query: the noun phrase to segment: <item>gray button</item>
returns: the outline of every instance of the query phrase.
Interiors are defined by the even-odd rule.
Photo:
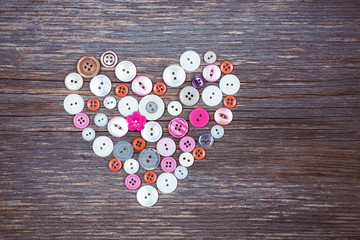
[[[140,152],[139,157],[139,162],[142,168],[143,168],[146,170],[153,170],[158,167],[158,166],[160,162],[160,156],[157,151],[152,148],[146,148]]]
[[[212,135],[208,133],[205,133],[200,135],[198,140],[200,148],[201,147],[206,148],[210,148],[214,143],[214,139]]]
[[[180,100],[184,105],[191,106],[195,105],[199,100],[200,96],[200,95],[197,89],[192,86],[189,86],[185,87],[181,90],[179,95],[180,99]]]
[[[179,180],[185,179],[188,175],[188,169],[185,167],[183,166],[179,166],[175,169],[174,174]]]
[[[155,113],[157,111],[158,107],[158,106],[155,102],[151,101],[152,102],[148,102],[145,107],[147,112],[151,113]]]
[[[129,142],[124,140],[120,140],[119,142],[115,144],[113,152],[114,157],[118,159],[119,160],[124,161],[129,159],[133,156],[134,152],[133,146]]]

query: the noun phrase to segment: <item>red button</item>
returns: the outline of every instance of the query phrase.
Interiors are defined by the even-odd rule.
[[[199,160],[200,160],[204,159],[206,154],[205,150],[201,147],[196,147],[193,151],[192,153],[194,158],[194,159]]]
[[[98,99],[96,98],[90,98],[87,103],[87,106],[90,111],[95,111],[99,109],[100,107],[100,103]]]
[[[124,84],[118,84],[115,89],[116,95],[120,97],[124,97],[127,96],[127,95],[129,91],[128,87]]]
[[[160,96],[164,94],[165,94],[165,93],[167,89],[166,85],[164,85],[166,84],[162,82],[158,82],[154,84],[153,90],[155,94]]]
[[[157,174],[153,171],[147,171],[144,175],[144,179],[146,183],[151,184],[155,183],[157,179]]]
[[[233,72],[233,64],[229,61],[223,61],[225,62],[221,63],[220,68],[222,73],[227,74],[231,74],[229,73]]]
[[[135,138],[132,143],[133,148],[138,151],[139,151],[143,150],[146,146],[146,141],[141,137],[137,137],[139,138]]]
[[[122,165],[121,161],[117,160],[119,159],[114,158],[110,160],[108,164],[110,170],[115,171],[119,171],[121,169]]]
[[[223,101],[223,103],[225,107],[230,109],[235,107],[237,103],[237,101],[235,97],[231,95],[229,95],[225,97]]]

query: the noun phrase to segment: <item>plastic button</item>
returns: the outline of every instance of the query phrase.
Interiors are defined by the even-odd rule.
[[[184,136],[185,136],[188,131],[188,125],[185,119],[181,118],[175,118],[171,120],[168,125],[168,130],[171,135],[176,138],[180,138]]]
[[[87,108],[91,111],[97,111],[100,107],[100,101],[96,98],[90,98],[87,102]]]
[[[201,88],[205,85],[205,81],[204,81],[203,77],[199,76],[195,76],[192,80],[192,85],[196,88]]]
[[[214,139],[212,135],[208,133],[205,133],[200,135],[198,140],[199,146],[204,148],[208,148],[212,147],[214,143]]]
[[[146,148],[140,152],[139,157],[139,162],[142,168],[143,168],[146,170],[153,170],[157,168],[159,166],[160,162],[160,155],[152,148]]]
[[[165,69],[163,73],[163,79],[167,86],[168,85],[170,87],[178,87],[182,85],[185,81],[186,77],[186,73],[185,73],[184,69],[179,66],[180,65],[170,65],[167,67]]]
[[[139,188],[141,184],[141,181],[140,177],[134,174],[132,174],[128,175],[125,179],[125,185],[128,189],[133,190],[135,190]]]
[[[228,96],[226,96],[223,101],[224,106],[230,109],[235,107],[237,103],[236,98],[234,96],[230,95]]]
[[[170,156],[174,154],[176,150],[176,145],[174,141],[170,138],[161,138],[157,143],[156,148],[159,154],[166,157],[166,156]]]
[[[95,57],[90,55],[86,55],[86,56],[81,57],[77,65],[77,70],[82,77],[87,78],[91,78],[95,76],[99,73],[100,69],[100,64],[99,60]]]
[[[121,99],[118,104],[118,109],[120,113],[121,114],[126,117],[133,114],[133,112],[138,111],[139,107],[138,101],[133,97],[131,96],[126,96]]]
[[[211,135],[216,139],[222,138],[224,134],[224,129],[223,127],[219,125],[216,125],[212,127],[211,130]]]
[[[222,108],[217,109],[214,114],[214,119],[216,123],[222,126],[224,126],[228,125],[232,122],[233,118],[233,114],[231,110],[225,107],[220,107]]]
[[[139,162],[137,160],[133,159],[129,159],[124,162],[124,171],[129,174],[134,174],[138,172],[139,168]]]
[[[113,152],[114,157],[122,161],[125,161],[129,159],[133,156],[134,152],[133,146],[127,141],[125,140],[120,140],[120,141],[116,143],[114,147]]]
[[[233,74],[229,74],[222,77],[219,83],[219,86],[222,92],[226,95],[233,95],[237,93],[239,91],[240,87],[240,82],[238,78],[234,75]]]
[[[184,152],[186,153],[182,153],[179,157],[179,161],[180,165],[187,167],[188,167],[192,166],[194,162],[194,158],[192,154],[188,152]]]
[[[120,161],[118,159],[114,158],[112,159],[108,162],[108,166],[111,171],[119,171],[121,169],[122,165]]]
[[[124,97],[127,96],[127,95],[129,91],[128,87],[124,84],[118,84],[115,89],[115,91],[116,95],[120,97]]]
[[[112,141],[109,137],[105,136],[99,136],[101,137],[97,137],[93,142],[93,145],[92,145],[94,153],[99,156],[102,157],[106,157],[110,155],[112,153],[113,149],[114,146]]]
[[[173,101],[169,103],[167,107],[168,113],[173,116],[177,116],[181,114],[183,108],[182,107],[181,103],[177,101]]]
[[[145,96],[149,94],[152,90],[153,86],[151,79],[149,77],[142,75],[143,76],[138,76],[132,81],[132,85],[131,86],[134,93],[139,96]]]
[[[144,175],[144,179],[146,183],[151,184],[155,183],[157,179],[157,174],[153,171],[147,171]]]
[[[205,88],[202,93],[202,101],[208,106],[215,106],[219,104],[222,100],[222,92],[219,87],[212,85],[210,85]]]
[[[132,143],[133,148],[137,151],[139,151],[143,150],[146,146],[146,142],[142,137],[138,137],[134,139]]]
[[[217,61],[217,57],[215,53],[216,52],[211,51],[207,51],[204,55],[204,61],[209,64],[215,63],[216,59]]]
[[[152,121],[151,121],[144,124],[144,128],[145,129],[141,130],[141,135],[143,138],[144,139],[149,142],[155,142],[159,140],[161,138],[162,134],[162,128],[159,123]]]
[[[177,178],[177,179],[181,180],[186,178],[188,175],[188,169],[186,167],[182,166],[179,166],[175,169],[174,174]]]
[[[219,67],[217,65],[213,64],[208,64],[210,65],[205,66],[202,73],[205,80],[209,82],[215,82],[219,80],[221,76],[221,71]]]
[[[150,186],[147,185],[140,188],[137,193],[137,200],[139,204],[146,207],[150,207],[154,205],[158,200],[158,193],[156,189],[154,187]]]
[[[82,111],[84,107],[84,101],[82,97],[80,95],[76,94],[71,94],[66,97],[65,98],[63,102],[63,106],[66,112],[72,115],[74,115]]]
[[[111,90],[111,82],[109,78],[107,76],[103,75],[98,75],[91,79],[90,84],[90,89],[92,93],[96,96],[101,96],[99,97],[106,96]]]
[[[206,152],[204,148],[200,147],[196,147],[193,151],[192,154],[194,158],[194,159],[199,160],[201,160],[205,158],[206,154]]]
[[[153,90],[155,94],[159,96],[164,95],[167,89],[165,83],[161,82],[158,82],[154,84]]]
[[[194,51],[190,50],[183,53],[180,58],[180,64],[183,69],[187,71],[192,72],[199,68],[201,61],[199,54]]]
[[[175,159],[171,157],[165,157],[161,162],[161,169],[165,172],[173,172],[176,168],[177,164]]]
[[[103,113],[98,113],[94,118],[94,122],[96,126],[101,127],[103,127],[107,125],[108,121],[108,120],[107,116]]]
[[[82,136],[84,140],[88,141],[92,141],[94,139],[96,134],[95,135],[95,130],[92,128],[85,128],[82,132]]]
[[[204,127],[208,124],[209,120],[209,113],[203,108],[196,108],[192,110],[189,116],[190,123],[195,127],[200,128]]]
[[[147,120],[156,120],[160,118],[163,114],[165,109],[165,105],[163,101],[159,96],[151,94],[142,98],[139,103],[139,111],[141,115],[145,116]]]
[[[159,175],[157,182],[157,187],[159,190],[160,191],[164,193],[170,193],[174,191],[176,189],[177,185],[177,178],[171,173],[161,173],[163,174]]]
[[[115,67],[118,62],[118,57],[114,52],[110,51],[106,51],[101,55],[100,60],[101,64],[106,68],[111,68]]]
[[[196,144],[195,140],[191,137],[190,136],[186,136],[182,138],[179,143],[180,149],[184,152],[190,152],[194,149]]]
[[[229,73],[233,72],[233,64],[229,61],[225,61],[221,63],[220,68],[222,73],[227,74],[231,74]]]
[[[75,91],[80,90],[83,85],[83,79],[80,74],[76,73],[71,73],[66,76],[64,81],[65,83],[65,85],[68,90]]]
[[[116,100],[113,96],[109,96],[104,99],[104,104],[105,108],[110,109],[111,109],[115,108],[116,104]]]
[[[184,105],[188,106],[192,106],[196,104],[199,101],[200,95],[197,89],[192,86],[185,86],[180,92],[179,96],[180,100]]]
[[[75,126],[76,127],[80,129],[84,129],[85,128],[89,125],[90,121],[89,116],[87,114],[81,113],[79,113],[75,115],[73,119],[73,122]]]
[[[107,127],[108,131],[112,136],[117,137],[123,137],[128,131],[128,124],[126,120],[122,117],[113,117],[108,123]]]
[[[116,66],[115,70],[115,74],[117,78],[121,81],[125,82],[129,82],[135,78],[137,72],[136,67],[132,62],[128,61],[122,61]]]

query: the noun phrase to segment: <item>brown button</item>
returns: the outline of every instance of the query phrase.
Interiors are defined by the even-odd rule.
[[[87,103],[87,106],[90,111],[97,111],[100,107],[100,101],[96,98],[90,98]]]
[[[84,77],[85,78],[92,78],[96,76],[99,73],[100,69],[100,64],[99,60],[95,57],[90,55],[85,55],[87,56],[83,56],[79,61],[77,65],[77,69],[80,75]]]
[[[165,83],[162,82],[158,82],[154,84],[153,90],[155,94],[160,96],[164,94],[165,94],[165,93],[167,89]]]
[[[235,107],[237,103],[237,101],[235,97],[231,95],[229,95],[225,97],[223,101],[224,106],[228,108],[230,108],[230,109]]]
[[[117,96],[121,97],[125,97],[128,93],[129,92],[128,87],[124,84],[118,84],[115,89],[115,92]]]

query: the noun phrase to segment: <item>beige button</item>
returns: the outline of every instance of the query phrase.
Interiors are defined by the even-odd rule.
[[[80,75],[85,78],[92,78],[96,76],[99,73],[100,69],[100,64],[99,60],[95,57],[90,55],[85,55],[87,56],[83,56],[79,61],[77,65],[77,69]]]

